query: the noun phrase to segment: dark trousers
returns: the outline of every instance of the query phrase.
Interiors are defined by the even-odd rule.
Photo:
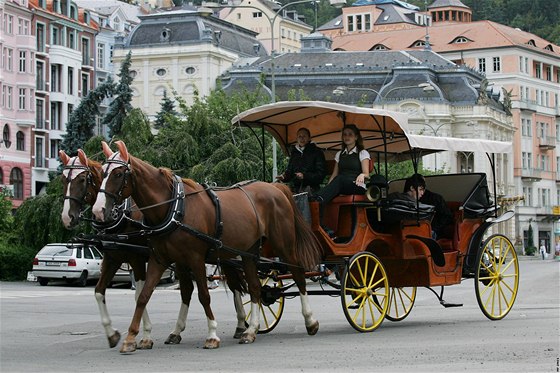
[[[365,194],[366,190],[363,188],[358,186],[354,183],[355,179],[347,176],[338,175],[327,185],[317,193],[317,196],[321,197],[321,203],[325,204],[331,201],[332,199],[341,194],[351,195],[354,194]]]

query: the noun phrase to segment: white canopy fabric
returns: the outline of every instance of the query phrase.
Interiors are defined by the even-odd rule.
[[[464,151],[494,153],[509,153],[512,149],[512,143],[477,139],[466,139],[417,135],[408,133],[408,115],[404,113],[345,105],[336,103],[317,101],[284,101],[256,107],[239,114],[232,119],[232,124],[238,124],[254,128],[263,128],[274,136],[286,154],[289,146],[296,143],[297,130],[304,127],[310,130],[312,141],[318,146],[326,150],[327,159],[331,159],[341,147],[341,131],[345,124],[354,124],[359,128],[364,141],[364,148],[381,160],[384,155],[393,160],[405,160],[412,151],[425,155],[439,151]]]

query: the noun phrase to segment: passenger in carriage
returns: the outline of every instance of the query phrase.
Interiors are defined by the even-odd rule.
[[[363,140],[361,136],[360,131],[354,124],[344,125],[342,132],[342,150],[336,153],[334,168],[327,185],[323,188],[315,195],[315,199],[321,203],[321,216],[324,209],[324,206],[339,194],[365,194],[366,190],[365,179],[369,177],[369,170],[370,154],[364,149]]]
[[[426,189],[426,182],[423,175],[416,173],[409,177],[405,182],[403,194],[405,196],[404,199],[408,199],[416,202],[416,200],[423,204],[434,206],[435,213],[431,222],[432,232],[432,238],[437,239],[444,238],[448,238],[447,229],[453,222],[453,216],[443,197],[439,194]]]
[[[310,142],[311,138],[310,131],[306,128],[300,128],[297,133],[297,144],[292,148],[287,168],[283,174],[277,176],[277,181],[289,182],[293,192],[302,192],[308,189],[312,192],[317,192],[326,175],[326,166],[325,157],[323,151],[313,143]]]

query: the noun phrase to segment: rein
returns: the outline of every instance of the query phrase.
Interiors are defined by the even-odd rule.
[[[64,200],[68,199],[74,201],[80,205],[82,211],[84,206],[86,202],[86,199],[90,193],[88,191],[88,187],[91,186],[95,189],[95,183],[91,174],[89,167],[80,164],[76,165],[76,158],[74,158],[71,165],[65,165],[63,169],[65,170],[69,170],[68,175],[66,178],[67,183],[71,183],[72,179],[72,170],[79,170],[87,172],[86,180],[87,180],[86,186],[84,191],[81,197],[69,196],[65,194],[63,198]]]

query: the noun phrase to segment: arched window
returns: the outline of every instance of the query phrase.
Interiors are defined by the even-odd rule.
[[[23,132],[22,131],[18,131],[16,135],[16,150],[24,151],[25,149],[25,136]]]
[[[3,130],[3,143],[6,148],[10,148],[11,144],[10,137],[10,129],[8,124],[5,124]]]
[[[388,50],[388,49],[385,45],[381,44],[377,44],[372,47],[374,48],[371,48],[371,50],[376,51],[381,51]]]
[[[468,43],[470,40],[467,38],[463,36],[460,36],[456,38],[452,41],[452,45],[454,43],[459,44],[464,43]]]
[[[14,168],[11,170],[10,177],[10,184],[13,185],[14,190],[13,191],[13,198],[17,200],[23,200],[23,172],[18,168]]]
[[[528,45],[535,47],[536,45],[535,41],[532,39],[531,39],[527,42],[527,46]]]

